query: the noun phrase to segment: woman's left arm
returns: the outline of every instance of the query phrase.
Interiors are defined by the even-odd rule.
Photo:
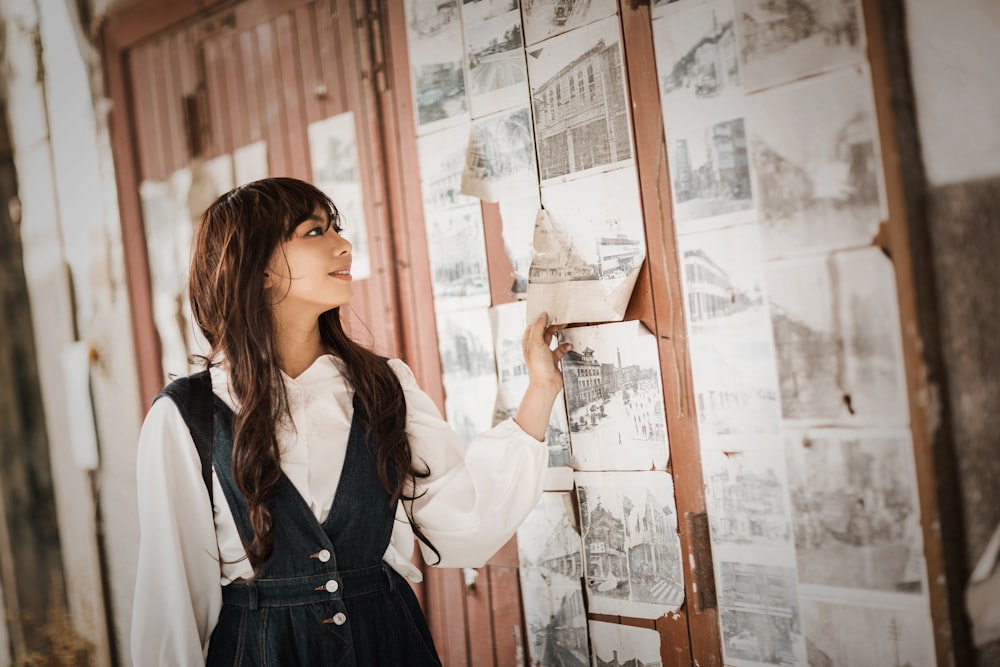
[[[479,567],[507,542],[539,499],[543,489],[548,453],[543,441],[553,403],[562,387],[561,374],[556,364],[570,347],[566,344],[550,350],[551,339],[561,327],[546,327],[544,316],[528,327],[522,343],[529,372],[529,387],[514,418],[505,420],[464,446],[454,431],[442,418],[435,403],[417,385],[408,367],[399,360],[390,362],[400,379],[407,402],[407,428],[415,465],[430,470],[429,477],[416,480],[415,501],[403,501],[407,512],[442,556],[439,563],[433,552],[421,543],[425,562],[444,567]]]

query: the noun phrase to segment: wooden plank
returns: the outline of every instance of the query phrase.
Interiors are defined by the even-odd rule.
[[[934,285],[923,276],[917,276],[914,260],[914,243],[907,220],[909,215],[901,165],[900,147],[897,138],[897,100],[893,97],[892,77],[880,2],[864,0],[863,7],[879,137],[889,218],[883,225],[883,240],[894,265],[908,400],[927,574],[927,581],[936,652],[936,665],[963,664],[973,658],[963,602],[963,582],[949,576],[941,535],[956,540],[963,538],[943,513],[938,491],[941,478],[956,474],[945,447],[935,446],[935,430],[939,424],[937,389],[932,384],[937,373],[927,361],[940,353],[928,349],[917,301],[918,284],[923,281],[922,290],[933,292]],[[915,186],[921,197],[927,186],[922,182]]]
[[[230,138],[232,150],[245,146],[252,142],[250,128],[250,116],[255,114],[256,109],[249,109],[238,101],[246,99],[244,76],[238,35],[231,33],[226,33],[218,39],[220,63],[224,76],[226,96],[230,129]]]
[[[502,667],[525,664],[525,657],[528,653],[526,643],[528,634],[522,620],[522,601],[517,567],[499,566],[491,565],[486,568],[490,581],[492,616],[493,623],[492,632],[495,663],[498,667]]]
[[[163,51],[162,66],[163,70],[162,101],[161,108],[164,116],[167,138],[165,144],[166,151],[165,172],[168,176],[177,169],[187,164],[189,160],[188,144],[184,125],[183,96],[181,84],[181,72],[178,66],[182,46],[178,41],[179,34],[167,34],[160,39]]]
[[[295,21],[297,32],[298,59],[301,67],[303,95],[303,105],[307,125],[323,118],[325,92],[322,92],[325,86],[319,61],[316,33],[316,6],[314,2],[295,9]]]
[[[139,168],[138,180],[156,178],[162,171],[161,166],[162,160],[159,142],[155,141],[156,134],[155,117],[152,107],[154,101],[149,91],[153,83],[145,76],[135,77],[133,73],[134,86],[132,90],[131,105],[135,110],[135,132],[137,141],[135,145]],[[130,69],[134,72],[143,72],[147,69],[150,58],[149,45],[132,50],[130,61]]]
[[[290,158],[286,136],[286,125],[280,82],[280,72],[278,68],[273,25],[263,24],[256,27],[256,33],[260,67],[262,125],[268,145],[270,176],[286,176],[291,174]]]
[[[488,272],[492,306],[513,302],[517,300],[513,295],[512,288],[514,281],[514,272],[513,267],[505,248],[502,233],[502,221],[498,204],[494,203],[482,202],[482,211],[487,259]]]
[[[243,73],[245,100],[245,106],[250,144],[264,138],[264,132],[261,72],[257,42],[256,30],[247,30],[239,35],[239,48],[240,62]],[[271,164],[271,151],[268,145],[268,160]]]
[[[326,91],[323,117],[328,117],[346,110],[343,66],[339,58],[337,43],[341,20],[350,21],[350,10],[347,0],[320,0],[316,5],[316,24],[320,66]]]
[[[477,574],[474,585],[470,588],[466,586],[464,591],[467,617],[467,629],[469,652],[469,664],[479,667],[491,667],[495,666],[492,608],[493,596],[489,566],[474,570]]]
[[[201,47],[203,53],[205,82],[209,117],[209,139],[205,157],[214,157],[232,151],[232,143],[230,133],[230,106],[227,102],[227,95],[224,70],[220,50],[220,45],[217,39],[210,39],[202,42]]]
[[[443,409],[443,389],[434,315],[430,275],[416,145],[414,119],[405,32],[405,18],[401,3],[387,3],[383,20],[385,55],[389,77],[386,89],[380,93],[381,124],[386,130],[383,164],[387,165],[388,198],[396,261],[400,318],[407,325],[401,332],[405,360],[411,367],[425,392]]]
[[[658,340],[673,478],[678,517],[705,512],[699,440],[684,315],[679,263],[672,220],[671,197],[658,86],[656,81],[651,20],[648,6],[623,3],[621,14],[634,133],[636,137],[636,158],[645,223],[647,257],[644,280],[640,290],[651,289],[648,297],[641,292],[634,298],[641,304],[648,298],[653,305],[652,322]],[[693,604],[685,604],[678,612],[663,619],[658,624],[664,642],[673,641],[687,629],[691,644],[690,660],[705,666],[722,665],[721,640],[717,612],[713,609],[695,610]],[[686,601],[695,600],[698,572],[695,568],[694,544],[681,520],[678,527],[684,571]],[[700,554],[702,562],[710,562],[710,554]],[[691,664],[680,656],[675,656],[682,661],[673,664]]]
[[[291,14],[287,13],[277,17],[274,22],[277,67],[279,75],[279,89],[284,108],[285,132],[284,136],[287,143],[288,168],[287,175],[306,180],[310,180],[312,176],[305,115],[302,98],[303,92],[303,82],[297,56],[298,31]]]

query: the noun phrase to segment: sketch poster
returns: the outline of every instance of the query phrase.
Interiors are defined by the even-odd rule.
[[[342,236],[352,244],[352,260],[351,273],[354,280],[366,279],[371,276],[371,265],[365,215],[365,205],[353,112],[346,112],[309,124],[308,129],[313,179],[316,186],[331,198],[341,215]]]
[[[684,600],[684,585],[672,478],[665,472],[579,472],[575,474],[582,530],[587,592],[590,612],[653,619],[678,609]]]
[[[526,309],[524,302],[514,302],[495,306],[490,309],[498,379],[498,388],[494,424],[515,415],[528,386],[528,372],[521,343],[527,323],[525,315]],[[550,417],[545,438],[549,453],[548,462],[549,470],[570,467],[569,431],[564,400],[561,392],[555,401]],[[572,475],[564,475],[568,480]]]
[[[461,193],[477,197],[483,201],[496,202],[502,197],[515,196],[538,188],[534,139],[532,134],[530,109],[527,106],[474,120],[461,185]]]
[[[266,141],[261,140],[236,149],[233,153],[233,164],[235,185],[243,185],[250,182],[263,179],[269,177],[269,168]]]
[[[656,337],[637,321],[564,329],[560,342],[570,342],[574,347],[561,361],[569,423],[573,467],[578,470],[636,470],[665,469],[669,457],[663,397]]]
[[[619,167],[632,158],[631,133],[618,22],[616,15],[528,48],[527,57],[540,176],[542,182],[564,180],[568,177]]]
[[[782,411],[785,419],[803,422],[838,422],[846,424],[901,425],[908,423],[908,406],[901,345],[901,336],[892,262],[877,248],[872,247],[831,255],[768,263],[766,273],[779,375]]]
[[[772,258],[870,244],[882,219],[883,202],[882,167],[875,122],[873,98],[867,68],[852,67],[748,96],[747,122],[750,135],[750,152],[756,176],[758,205],[765,256]]]
[[[644,226],[635,169],[628,168],[541,188],[541,198],[544,209],[537,218],[534,234],[534,257],[529,271],[528,294],[528,319],[532,319],[545,311],[555,323],[619,321],[623,318],[645,254]]]
[[[420,176],[424,207],[426,212],[478,203],[476,199],[460,193],[462,177],[467,157],[471,126],[469,122],[467,122],[417,138],[417,146]]]
[[[405,0],[408,48],[418,135],[431,132],[458,119],[469,118],[464,67],[463,35],[459,10],[459,0],[447,0],[431,3],[420,0]]]
[[[510,293],[518,299],[526,299],[527,293],[530,267],[534,254],[534,238],[535,221],[541,208],[540,195],[537,189],[518,197],[503,198],[498,202],[502,223],[502,234],[506,253],[511,262],[514,275]]]
[[[752,665],[806,665],[806,647],[804,642],[795,568],[724,561],[716,561],[717,590],[724,659],[725,664],[737,667],[748,667]]]
[[[442,378],[445,391],[445,411],[448,422],[467,444],[472,438],[492,427],[497,388],[496,364],[488,309],[484,307],[457,311],[436,312],[439,350],[443,374]]]
[[[589,621],[591,642],[596,666],[617,666],[630,665],[642,666],[661,665],[661,638],[659,632],[653,629],[598,621]]]
[[[436,311],[475,307],[488,307],[491,302],[484,231],[481,209],[478,204],[432,212],[426,215],[425,221],[429,240],[428,253]]]
[[[518,0],[465,0],[462,7],[462,21],[465,32],[465,47],[469,73],[469,94],[472,116],[478,117],[515,106],[528,105],[529,98],[521,19]]]
[[[878,431],[851,429],[813,429],[797,436],[789,435],[786,452],[800,583],[899,593],[922,591],[924,574],[923,544],[911,439],[908,430]]]
[[[577,28],[615,14],[617,10],[617,3],[613,0],[526,0],[523,4],[523,15],[525,38],[525,43],[531,45],[554,36]]]
[[[820,601],[802,598],[802,613],[808,649],[808,664],[813,665],[828,665],[832,667],[885,667],[891,665],[914,667],[932,667],[937,664],[934,642],[934,632],[929,609],[896,609],[881,607],[869,607]]]
[[[747,89],[753,91],[802,78],[807,76],[861,62],[865,59],[865,37],[859,0],[799,0],[794,3],[769,0],[735,0],[740,49],[740,58],[744,69]]]
[[[543,493],[541,500],[517,530],[520,582],[527,631],[530,665],[589,664],[587,621],[582,584],[583,570],[581,538],[575,515],[572,498],[569,493]]]
[[[757,446],[740,451],[703,451],[702,458],[706,508],[710,523],[713,554],[720,560],[736,559],[773,564],[780,562],[790,566],[795,564],[794,540],[783,444],[780,438],[770,438],[764,446]]]

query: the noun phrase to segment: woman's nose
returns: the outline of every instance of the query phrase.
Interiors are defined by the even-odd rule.
[[[335,239],[334,244],[334,252],[338,255],[342,255],[350,253],[353,247],[351,243],[345,237],[340,234],[333,235]]]

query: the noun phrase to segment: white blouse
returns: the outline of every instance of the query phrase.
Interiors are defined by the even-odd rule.
[[[210,508],[197,451],[188,429],[172,399],[155,401],[143,422],[137,451],[138,505],[141,535],[132,621],[131,650],[135,665],[203,665],[222,603],[222,585],[253,575],[218,478],[213,473],[214,507]],[[407,405],[406,429],[415,463],[429,467],[430,477],[417,480],[417,501],[400,503],[390,543],[383,557],[389,566],[416,583],[423,577],[412,561],[415,540],[407,515],[408,511],[441,554],[440,567],[480,567],[505,543],[542,496],[548,449],[509,418],[464,446],[440,414],[434,402],[418,386],[410,369],[399,359],[388,363],[400,380]],[[278,428],[281,468],[321,522],[325,519],[338,485],[353,415],[353,392],[333,355],[324,355],[295,379],[284,375],[292,422]],[[211,368],[213,391],[233,410],[237,409],[224,367]],[[421,543],[425,563],[436,563],[435,555]]]

